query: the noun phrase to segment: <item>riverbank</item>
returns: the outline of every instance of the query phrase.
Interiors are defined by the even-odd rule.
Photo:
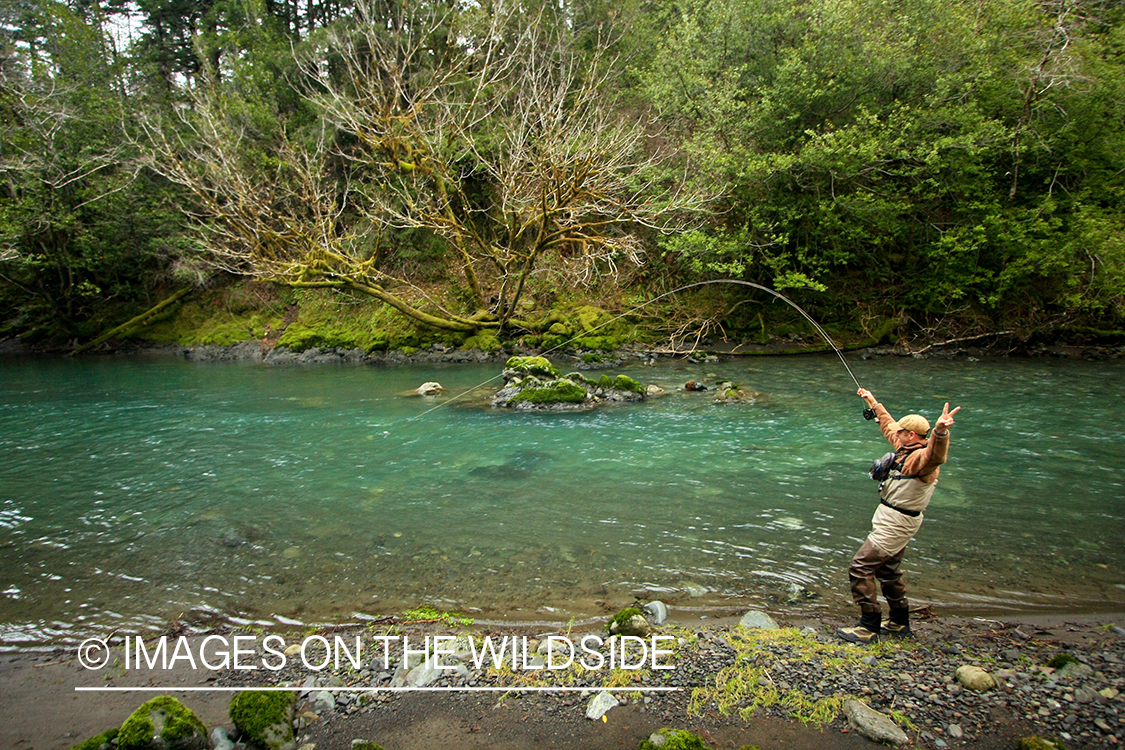
[[[130,341],[112,349],[86,353],[83,357],[170,357],[205,363],[252,362],[270,365],[360,365],[387,366],[431,364],[502,363],[510,356],[543,356],[544,349],[516,344],[491,350],[458,348],[437,342],[423,349],[367,351],[361,348],[321,347],[293,350],[268,341],[248,340],[226,345],[182,345]],[[945,359],[975,359],[1002,357],[1056,358],[1100,361],[1125,358],[1125,345],[1109,345],[1098,343],[1034,343],[993,340],[991,345],[974,342],[922,342],[913,348],[885,345],[845,349],[849,358],[894,357]],[[696,347],[682,347],[631,345],[609,351],[570,349],[548,352],[547,357],[572,363],[578,369],[603,369],[622,366],[632,362],[653,362],[659,359],[689,359],[702,362],[712,358],[748,358],[762,356],[790,356],[832,352],[828,346],[780,340],[767,345],[723,342]],[[42,349],[24,344],[17,339],[2,339],[0,343],[0,356],[59,356],[66,352]]]
[[[779,631],[687,619],[674,620],[658,629],[672,653],[661,658],[671,669],[537,671],[476,668],[468,658],[466,668],[425,684],[430,688],[460,688],[461,692],[364,692],[356,689],[395,685],[397,640],[462,632],[439,624],[383,623],[383,627],[292,635],[285,640],[294,644],[318,636],[347,643],[389,635],[391,663],[375,658],[314,672],[292,659],[279,671],[192,670],[182,659],[171,671],[124,670],[119,660],[104,670],[84,670],[70,652],[7,656],[0,660],[0,702],[6,715],[0,733],[5,747],[62,750],[121,722],[152,693],[76,692],[75,687],[168,689],[192,708],[209,727],[233,728],[225,711],[231,692],[176,692],[176,688],[288,687],[302,690],[297,711],[298,746],[346,750],[358,739],[376,742],[388,750],[410,750],[443,746],[462,748],[633,748],[662,726],[690,730],[712,748],[758,745],[763,750],[826,748],[832,750],[873,747],[848,721],[840,707],[854,697],[896,720],[915,747],[1002,750],[1029,734],[1061,739],[1069,749],[1115,747],[1125,740],[1125,638],[1114,624],[1125,622],[1121,614],[1003,619],[930,618],[915,622],[916,638],[863,648],[843,644],[833,636],[837,620],[782,621]],[[594,693],[532,690],[545,687],[594,688],[608,685],[618,702],[599,721],[586,718]],[[475,638],[526,638],[531,651],[549,635],[576,641],[585,633],[474,629]],[[994,676],[997,686],[980,692],[961,686],[955,675],[963,665],[980,666]],[[504,685],[524,688],[517,692],[484,692]]]

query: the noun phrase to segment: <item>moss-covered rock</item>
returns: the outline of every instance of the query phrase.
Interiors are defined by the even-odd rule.
[[[647,636],[653,629],[640,609],[633,607],[627,607],[618,612],[608,623],[608,631],[613,635],[635,636],[642,637]]]
[[[613,382],[613,388],[618,391],[635,393],[644,396],[646,388],[641,383],[625,375],[618,375]]]
[[[566,379],[560,379],[542,387],[529,388],[525,389],[509,400],[509,405],[514,405],[522,402],[535,405],[566,404],[580,404],[585,402],[589,396],[586,389]]]
[[[535,377],[554,380],[560,378],[560,372],[544,357],[538,356],[530,357],[512,356],[505,364],[505,378],[509,377],[508,372],[518,375]]]
[[[89,738],[83,742],[73,747],[72,750],[100,750],[103,748],[112,748],[111,741],[115,739],[120,731],[116,728],[112,728],[102,733]]]
[[[117,737],[119,750],[148,750],[152,748],[166,748],[170,750],[202,750],[209,746],[206,727],[194,713],[174,697],[163,695],[149,700],[136,709],[121,726]]]
[[[503,350],[503,345],[494,332],[489,330],[479,332],[479,333],[465,340],[462,348],[467,350],[476,349],[490,353],[495,353]]]
[[[384,750],[384,747],[374,742],[369,742],[353,741],[351,748],[351,750]]]
[[[268,750],[279,750],[295,747],[295,739],[293,727],[293,718],[296,696],[291,691],[246,691],[238,693],[232,698],[229,708],[229,714],[236,727],[253,743]]]
[[[642,741],[638,746],[638,750],[710,750],[700,737],[687,731],[668,728],[662,728],[647,739]]]

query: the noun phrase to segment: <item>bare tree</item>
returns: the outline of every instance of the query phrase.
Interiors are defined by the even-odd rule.
[[[304,93],[323,115],[321,135],[302,144],[285,133],[255,162],[249,126],[231,113],[218,92],[199,92],[179,127],[150,127],[153,166],[196,196],[195,215],[211,246],[211,262],[228,270],[290,285],[342,287],[373,295],[420,322],[446,329],[468,331],[506,326],[531,274],[547,255],[558,255],[580,279],[594,268],[612,273],[618,262],[640,263],[639,228],[671,231],[701,202],[672,185],[657,184],[663,158],[647,150],[646,122],[617,113],[607,99],[599,54],[583,62],[567,47],[565,31],[496,8],[457,15],[407,11],[391,23],[361,7],[355,24],[335,30],[324,45],[301,54]],[[383,236],[392,229],[421,229],[439,238],[453,253],[472,299],[472,310],[429,312],[392,290],[411,284],[385,270]],[[265,180],[259,177],[261,161],[274,164]]]

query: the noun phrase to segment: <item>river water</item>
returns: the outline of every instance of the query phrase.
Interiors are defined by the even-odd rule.
[[[759,606],[781,614],[847,611],[846,563],[867,533],[878,495],[866,466],[888,449],[874,422],[863,422],[854,384],[834,356],[807,356],[627,367],[619,371],[670,390],[668,397],[578,413],[512,413],[466,399],[431,411],[441,401],[402,395],[425,381],[438,380],[453,395],[498,375],[499,365],[375,367],[270,367],[246,364],[201,364],[169,359],[0,359],[0,649],[73,642],[89,633],[162,631],[174,620],[199,629],[223,622],[270,624],[349,622],[427,604],[460,611],[486,622],[578,623],[652,595],[699,614]],[[905,565],[914,600],[944,614],[1120,611],[1125,603],[1125,492],[1122,485],[1125,364],[1045,359],[960,361],[877,358],[852,362],[858,378],[897,415],[917,410],[934,422],[946,399],[960,405],[950,459]],[[762,394],[755,404],[718,405],[709,394],[679,391],[686,380],[714,381],[724,376]]]

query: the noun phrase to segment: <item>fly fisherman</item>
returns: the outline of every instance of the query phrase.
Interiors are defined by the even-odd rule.
[[[931,436],[929,421],[917,414],[909,414],[896,422],[868,390],[861,387],[857,393],[875,413],[881,430],[894,449],[889,471],[880,486],[880,501],[872,520],[872,531],[851,562],[849,576],[853,598],[862,611],[858,626],[839,628],[836,633],[846,641],[863,644],[877,641],[880,633],[901,637],[910,636],[909,611],[905,586],[900,568],[907,544],[915,536],[923,521],[923,512],[929,503],[938,480],[939,466],[947,460],[950,435],[949,430],[960,407],[950,410],[947,402]],[[889,620],[881,623],[881,609],[877,599],[876,578],[889,605]]]

